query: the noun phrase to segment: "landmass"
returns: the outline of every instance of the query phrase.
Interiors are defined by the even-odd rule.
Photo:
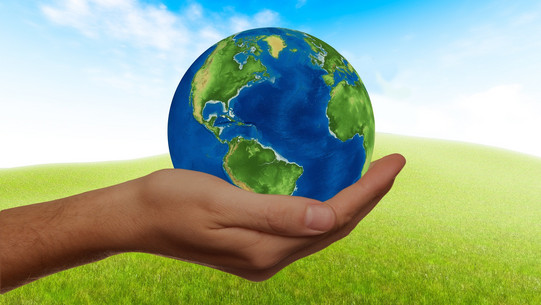
[[[268,43],[270,55],[277,58],[286,45],[282,38],[277,35],[255,37],[257,39],[237,39],[230,37],[218,43],[216,47],[193,77],[190,95],[190,101],[193,108],[193,115],[197,122],[203,125],[214,134],[218,141],[229,144],[229,149],[224,158],[223,166],[226,172],[234,183],[241,188],[259,193],[278,194],[292,194],[296,187],[296,181],[303,172],[303,168],[297,164],[289,162],[277,154],[273,149],[265,147],[256,140],[237,137],[230,141],[219,138],[224,126],[214,126],[225,120],[242,125],[243,121],[239,123],[229,111],[229,103],[243,88],[268,76],[266,68],[259,59],[261,48],[256,41],[264,40]],[[214,113],[203,115],[206,105],[212,102],[224,104],[222,114]]]
[[[374,115],[366,89],[360,80],[356,82],[354,86],[349,85],[346,80],[342,80],[332,89],[330,94],[331,98],[328,104],[326,113],[329,120],[329,129],[340,141],[345,141],[352,138],[357,134],[363,137],[363,144],[366,154],[366,160],[371,160],[374,145],[375,135]]]
[[[193,77],[190,101],[193,107],[193,115],[197,122],[203,125],[215,135],[218,141],[229,144],[229,149],[224,159],[224,169],[234,183],[241,188],[259,193],[282,194],[293,194],[297,179],[303,174],[303,168],[297,164],[287,161],[271,148],[264,147],[256,140],[237,137],[230,141],[220,138],[224,122],[241,124],[229,110],[229,102],[245,87],[264,80],[268,76],[267,69],[259,59],[262,49],[257,42],[263,39],[268,45],[268,52],[273,58],[278,58],[281,51],[288,46],[280,35],[258,36],[254,39],[236,39],[232,36],[218,43],[216,47]],[[367,159],[371,159],[375,134],[372,108],[364,85],[351,65],[333,48],[324,42],[310,35],[305,35],[304,39],[314,53],[309,55],[312,63],[327,71],[321,78],[330,89],[330,97],[326,112],[329,122],[329,132],[340,141],[347,141],[357,135],[362,136]],[[203,115],[206,104],[211,102],[222,102],[225,110],[220,113]]]
[[[266,67],[252,53],[258,50],[252,45],[244,43],[239,47],[233,37],[231,37],[218,43],[216,47],[208,57],[203,65],[194,76],[192,83],[192,89],[190,95],[190,101],[193,107],[193,115],[197,122],[204,125],[215,134],[218,134],[218,129],[208,121],[204,120],[202,113],[205,105],[209,101],[222,101],[228,110],[230,99],[236,96],[241,88],[251,82],[259,80],[258,73],[266,73]],[[244,51],[251,52],[240,70],[239,65],[234,59],[234,55]]]
[[[317,55],[310,55],[313,64],[318,65],[327,72],[322,77],[325,84],[331,88],[329,101],[326,114],[329,119],[329,130],[336,137],[342,141],[350,140],[357,134],[363,137],[363,145],[365,149],[367,160],[370,160],[373,152],[375,133],[374,117],[373,112],[368,94],[360,78],[350,63],[345,60],[334,48],[317,38],[310,35],[306,34],[304,40],[309,44],[311,49]],[[352,83],[348,83],[347,76],[354,75],[356,80]],[[342,79],[337,83],[337,79]]]
[[[284,41],[280,36],[276,35],[272,35],[265,37],[263,40],[267,42],[269,46],[269,52],[273,57],[278,58],[279,54],[286,46],[285,42]]]
[[[317,56],[312,56],[312,61],[314,61],[324,69],[328,73],[322,77],[328,86],[333,86],[335,82],[335,73],[344,75],[349,74],[356,74],[352,66],[332,47],[323,41],[313,36],[306,34],[304,39],[306,43],[310,45],[311,50],[317,54]]]
[[[235,137],[229,144],[229,148],[228,152],[224,158],[224,168],[231,179],[236,185],[244,189],[259,193],[291,195],[295,189],[297,179],[303,174],[303,168],[295,163],[291,163],[278,156],[275,151],[270,148],[263,147],[257,140],[251,139],[245,139],[241,137]]]

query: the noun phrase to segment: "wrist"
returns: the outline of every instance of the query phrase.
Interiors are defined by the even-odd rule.
[[[143,230],[136,225],[136,209],[138,197],[137,179],[122,184],[44,203],[34,204],[5,210],[0,213],[0,246],[2,250],[0,254],[2,269],[1,279],[3,292],[52,273],[102,259],[114,254],[132,250],[136,237]]]
[[[96,208],[98,210],[89,221],[89,225],[97,225],[95,231],[96,237],[94,241],[95,246],[93,250],[108,256],[124,252],[128,252],[141,251],[144,247],[143,241],[145,240],[150,224],[148,220],[148,210],[145,206],[143,193],[144,177],[97,191],[102,191],[101,199],[96,201]]]
[[[162,211],[160,211],[162,198],[166,190],[163,189],[164,185],[163,181],[164,177],[169,170],[160,170],[134,180],[125,183],[126,191],[121,205],[116,209],[119,214],[124,215],[121,217],[123,234],[117,234],[113,242],[119,252],[141,252],[159,254],[163,244],[161,240],[163,236],[163,225],[162,220],[159,216]]]

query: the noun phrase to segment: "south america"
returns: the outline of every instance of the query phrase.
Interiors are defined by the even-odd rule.
[[[303,172],[303,168],[295,163],[289,162],[278,155],[273,149],[262,146],[256,139],[245,139],[241,137],[236,137],[229,142],[229,149],[224,158],[223,166],[226,172],[234,184],[244,189],[259,193],[291,195],[295,190],[296,186],[296,182]]]

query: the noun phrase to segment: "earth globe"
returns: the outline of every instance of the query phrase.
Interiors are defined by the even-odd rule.
[[[221,40],[198,57],[182,78],[173,97],[168,120],[168,141],[173,167],[204,172],[221,178],[243,189],[259,193],[302,196],[324,201],[358,180],[368,168],[373,150],[375,134],[374,117],[370,99],[362,81],[350,63],[333,48],[318,38],[299,31],[280,28],[259,28],[241,32]]]

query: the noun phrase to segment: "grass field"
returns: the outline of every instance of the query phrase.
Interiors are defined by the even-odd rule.
[[[254,283],[211,269],[174,260],[137,253],[118,255],[99,262],[53,275],[0,296],[0,304],[309,304],[541,304],[541,158],[533,157],[488,147],[452,142],[379,134],[376,138],[375,158],[398,151],[407,157],[408,163],[397,179],[392,191],[350,236],[319,253],[293,264],[266,282]],[[125,181],[171,165],[167,155],[139,160],[89,164],[52,165],[0,170],[0,209],[53,199]]]

